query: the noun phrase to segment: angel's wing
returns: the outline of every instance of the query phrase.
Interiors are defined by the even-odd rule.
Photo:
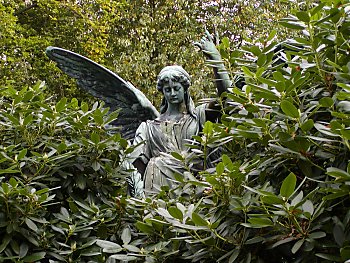
[[[67,50],[55,47],[47,47],[46,53],[50,59],[54,60],[59,68],[68,75],[76,79],[78,86],[98,98],[104,101],[106,105],[112,111],[121,108],[118,119],[112,124],[121,127],[121,134],[127,139],[132,139],[137,129],[141,122],[158,117],[159,113],[152,104],[141,91],[135,88],[131,83],[124,80],[116,74],[102,66],[83,56]]]

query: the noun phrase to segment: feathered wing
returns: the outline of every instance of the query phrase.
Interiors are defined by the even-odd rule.
[[[69,76],[75,78],[79,87],[96,97],[104,101],[106,105],[112,111],[120,108],[121,110],[118,119],[111,124],[121,127],[121,133],[125,139],[130,139],[134,138],[135,133],[140,123],[149,119],[154,119],[160,115],[152,104],[141,91],[135,88],[131,83],[124,80],[116,74],[104,67],[83,56],[67,50],[55,47],[47,47],[46,53],[50,59],[56,62],[58,67]]]

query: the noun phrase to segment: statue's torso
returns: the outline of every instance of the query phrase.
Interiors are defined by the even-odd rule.
[[[184,115],[184,117],[177,121],[163,121],[155,120],[147,121],[148,133],[148,143],[154,157],[159,155],[160,152],[164,152],[168,153],[173,152],[182,152],[187,150],[186,144],[188,144],[193,135],[198,134],[199,130],[199,125],[197,119],[190,115]]]
[[[134,143],[137,144],[142,143],[137,148],[133,154],[138,158],[147,166],[143,177],[145,190],[154,190],[154,185],[162,186],[163,185],[168,185],[170,186],[173,179],[173,170],[169,167],[176,167],[181,169],[181,162],[171,156],[172,151],[182,154],[184,157],[187,153],[188,149],[186,145],[190,144],[193,135],[198,135],[205,120],[205,107],[197,107],[195,116],[187,114],[177,121],[168,121],[156,119],[154,120],[149,120],[141,124],[136,133]]]

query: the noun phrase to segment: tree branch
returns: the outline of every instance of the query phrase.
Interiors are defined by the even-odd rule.
[[[27,12],[29,10],[38,6],[37,1],[34,1],[32,4],[25,7],[20,10],[17,11],[13,14],[16,16],[21,15],[23,13]]]

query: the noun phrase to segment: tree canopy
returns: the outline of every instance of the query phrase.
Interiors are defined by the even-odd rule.
[[[207,78],[208,72],[203,65],[203,59],[195,50],[193,42],[200,40],[204,31],[204,25],[212,32],[221,37],[225,36],[232,40],[233,46],[238,46],[247,39],[263,39],[268,35],[269,29],[276,27],[278,19],[287,13],[291,5],[277,2],[273,4],[268,1],[177,1],[175,5],[173,1],[58,1],[51,0],[35,1],[11,1],[1,0],[0,5],[2,23],[0,35],[1,47],[1,67],[0,76],[3,81],[15,81],[18,87],[33,84],[39,80],[44,80],[53,92],[62,96],[80,96],[72,87],[74,83],[56,69],[55,65],[49,62],[44,53],[46,47],[50,45],[67,49],[83,55],[106,66],[139,88],[158,103],[159,97],[155,88],[155,79],[161,68],[169,64],[182,64],[193,77],[193,93],[196,98],[207,97],[212,83]],[[279,33],[282,37],[285,30],[280,27]]]

